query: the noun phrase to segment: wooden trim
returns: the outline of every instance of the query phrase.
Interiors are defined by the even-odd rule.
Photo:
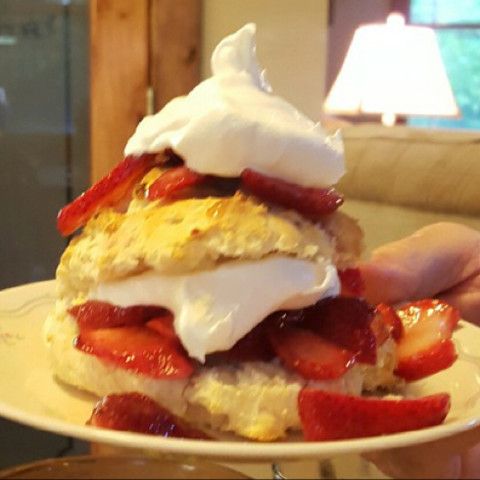
[[[133,132],[138,122],[145,114],[145,97],[148,84],[148,18],[149,4],[148,0],[89,0],[90,26],[90,146],[91,178],[92,182],[98,180],[123,158],[123,151],[126,141]]]
[[[390,10],[393,12],[398,12],[403,14],[407,23],[409,22],[410,12],[410,0],[391,0],[391,6]]]
[[[168,101],[177,96],[186,94],[200,81],[201,13],[201,0],[151,0],[150,22],[150,40],[151,44],[150,55],[150,83],[153,88],[155,101],[154,106],[155,110],[161,109]]]

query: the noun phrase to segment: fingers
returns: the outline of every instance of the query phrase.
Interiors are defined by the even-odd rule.
[[[463,282],[449,290],[438,295],[438,297],[443,299],[451,305],[455,306],[461,312],[462,318],[478,325],[480,325],[480,273],[469,278]]]
[[[480,274],[480,232],[459,224],[447,223],[438,223],[423,228],[412,235],[401,240],[387,244],[374,251],[370,260],[359,265],[366,285],[366,298],[373,303],[385,302],[392,303],[428,297],[434,297],[440,292],[446,292],[465,281],[476,274]]]

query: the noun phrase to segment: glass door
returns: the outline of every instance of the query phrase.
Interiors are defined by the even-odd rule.
[[[65,246],[65,242],[56,231],[55,222],[58,209],[87,186],[88,178],[88,31],[87,0],[1,0],[0,5],[0,216],[1,225],[0,246],[0,288],[40,280],[52,278],[61,252]]]
[[[67,242],[56,231],[56,213],[65,203],[87,187],[89,174],[88,91],[88,0],[0,0],[0,257],[0,288],[41,280],[53,278],[58,259]],[[26,427],[0,419],[0,468],[37,459],[62,455],[80,450],[80,442]]]

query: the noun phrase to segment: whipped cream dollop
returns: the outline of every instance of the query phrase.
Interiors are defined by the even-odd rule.
[[[238,177],[246,167],[294,183],[305,186],[324,187],[334,185],[344,173],[343,146],[339,134],[327,136],[319,123],[315,123],[284,100],[274,95],[257,62],[255,51],[255,24],[247,24],[238,31],[222,40],[215,49],[211,59],[213,76],[202,82],[187,95],[173,99],[159,112],[142,120],[125,147],[125,155],[137,155],[147,152],[160,152],[167,148],[171,148],[184,159],[187,166],[196,172],[227,177]]]
[[[139,305],[156,305],[168,308],[174,315],[174,327],[180,340],[190,356],[203,362],[206,354],[230,349],[233,345],[271,313],[278,310],[303,308],[323,298],[339,294],[339,281],[336,269],[329,261],[314,262],[283,256],[275,256],[253,261],[233,261],[222,264],[214,269],[181,275],[162,275],[157,272],[150,271],[120,280],[101,283],[89,293],[89,298],[107,302],[124,307]]]

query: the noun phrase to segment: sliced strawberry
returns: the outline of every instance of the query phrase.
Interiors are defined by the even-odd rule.
[[[381,346],[391,337],[391,333],[389,325],[384,322],[383,318],[380,314],[376,313],[372,321],[371,326],[373,332],[375,336],[377,346]]]
[[[362,299],[344,296],[327,298],[304,310],[306,325],[324,338],[358,355],[357,360],[363,363],[375,364],[377,345],[376,338],[371,326],[374,315],[374,310],[367,302]]]
[[[262,323],[267,325],[268,329],[277,328],[282,328],[288,326],[294,327],[307,328],[305,321],[305,313],[307,309],[299,309],[280,311],[275,312],[269,315]]]
[[[450,396],[444,393],[413,399],[394,400],[346,395],[307,388],[305,388],[299,393],[298,402],[298,407],[304,434],[306,440],[318,441],[357,438],[388,434],[421,429],[442,423],[448,413],[450,406]]]
[[[397,348],[397,355],[398,361],[395,373],[406,380],[411,381],[426,377],[451,366],[457,357],[451,337],[460,317],[458,310],[442,301],[428,299],[410,303],[397,311],[404,328],[404,335],[400,338]]]
[[[291,327],[276,329],[272,329],[268,335],[269,340],[276,354],[287,368],[294,370],[306,379],[323,380],[335,379],[341,377],[355,362],[355,354],[328,341],[311,331],[299,328]]]
[[[316,219],[321,216],[334,212],[343,202],[343,197],[333,188],[310,188],[287,182],[278,178],[271,177],[250,169],[245,169],[241,175],[242,185],[259,198],[290,209],[293,209],[311,218]]]
[[[387,304],[381,303],[376,306],[375,313],[376,318],[380,319],[383,324],[388,328],[389,335],[398,342],[403,335],[404,331],[403,325],[401,320],[399,316],[393,307]]]
[[[188,378],[194,370],[193,364],[181,346],[176,342],[159,334],[150,328],[133,326],[81,331],[75,342],[75,347],[88,354],[94,355],[105,361],[134,372],[147,375],[156,378]]]
[[[226,351],[217,352],[207,355],[206,360],[206,365],[211,366],[231,363],[253,361],[269,361],[275,356],[267,337],[267,331],[269,324],[264,321],[258,325],[252,330],[238,341],[232,348]]]
[[[165,338],[176,341],[179,341],[174,328],[174,319],[172,314],[168,313],[162,316],[157,316],[146,323],[146,327],[151,329],[155,331]]]
[[[397,366],[395,370],[396,375],[408,381],[414,381],[431,375],[448,368],[453,364],[457,357],[455,346],[451,339],[445,339],[432,344],[429,348],[422,350],[412,356],[404,357],[400,350]]]
[[[341,284],[341,295],[359,297],[363,295],[365,291],[365,285],[359,269],[357,268],[345,268],[347,269],[338,270],[338,274]]]
[[[147,396],[135,393],[116,394],[108,395],[97,403],[87,424],[102,428],[156,435],[167,437],[176,437],[198,439],[210,439],[206,434],[189,426],[182,420],[172,414]]]
[[[149,200],[153,200],[166,197],[170,197],[173,194],[183,189],[202,183],[205,179],[205,175],[202,175],[191,170],[184,166],[179,166],[165,171],[148,189],[147,197]]]
[[[86,224],[88,220],[102,209],[109,207],[114,207],[123,201],[132,191],[136,183],[154,164],[155,154],[146,154],[139,156],[128,156],[120,163],[107,175],[85,192],[63,208],[59,213],[57,219],[57,228],[63,236],[69,235],[79,228]]]
[[[154,317],[165,316],[171,317],[171,314],[163,308],[154,306],[147,306],[119,307],[106,302],[96,301],[91,300],[81,304],[70,308],[69,312],[76,320],[80,330],[90,329],[109,328],[123,326],[141,325]]]
[[[457,326],[460,319],[460,313],[456,308],[443,301],[436,299],[424,299],[405,304],[401,308],[397,309],[397,313],[401,319],[403,326],[407,329],[423,324],[427,321],[435,322],[440,321],[442,331],[451,334]]]

